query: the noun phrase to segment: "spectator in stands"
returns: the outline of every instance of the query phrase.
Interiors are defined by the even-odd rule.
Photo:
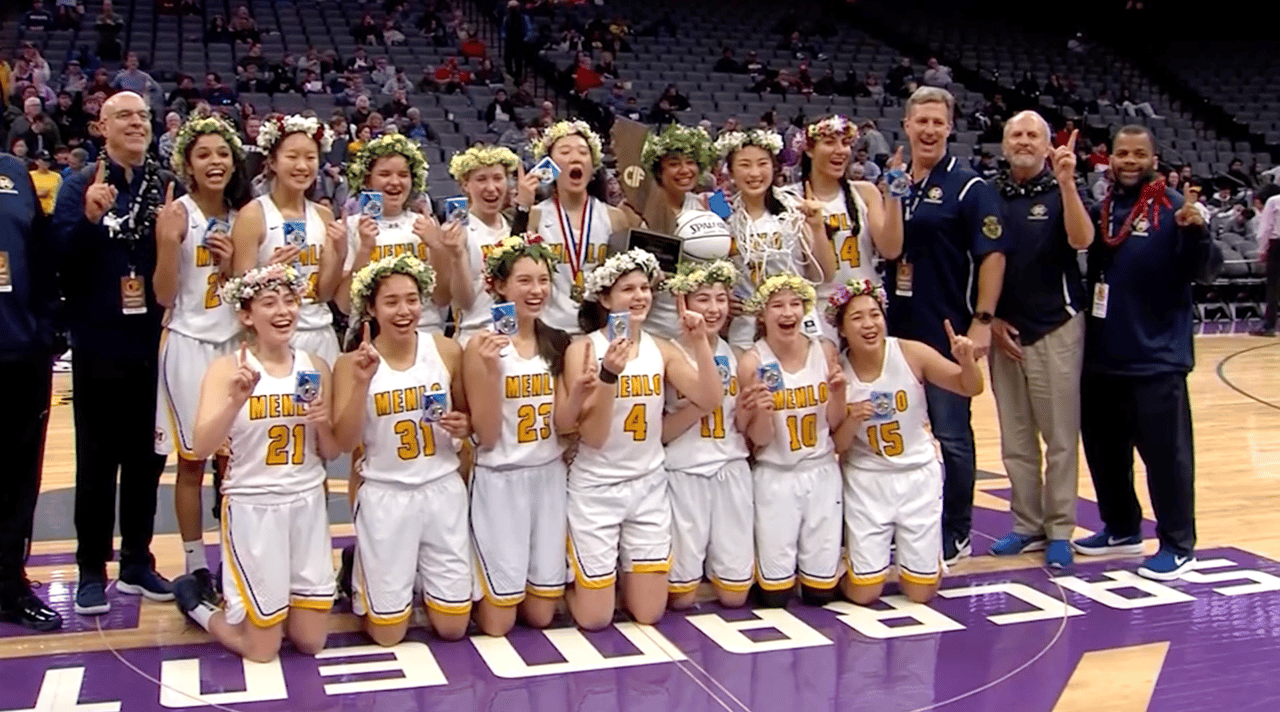
[[[33,96],[22,100],[22,113],[11,121],[8,137],[10,142],[15,138],[29,133],[37,123],[43,115],[43,103],[39,98]],[[58,141],[54,141],[55,146]]]
[[[370,72],[370,79],[373,86],[381,88],[396,75],[396,68],[389,64],[387,57],[384,55],[379,55],[373,59],[373,67]]]
[[[355,49],[352,57],[346,61],[346,70],[362,74],[370,72],[375,66],[372,60],[368,57],[366,48],[358,45]]]
[[[84,11],[83,5],[77,0],[57,0],[55,4],[55,29],[72,30],[79,30],[81,21]]]
[[[66,67],[60,79],[59,86],[60,90],[75,95],[83,94],[88,85],[88,77],[83,73],[80,62],[76,59],[72,59],[67,62]]]
[[[820,96],[832,97],[841,92],[841,83],[837,81],[833,70],[827,69],[819,79],[813,84],[813,94]]]
[[[33,168],[28,172],[36,191],[36,196],[40,204],[42,212],[47,216],[52,214],[58,189],[62,183],[61,175],[52,169],[52,158],[49,152],[41,150],[33,154]]]
[[[621,75],[615,62],[613,53],[605,51],[601,52],[600,61],[595,64],[594,69],[595,73],[606,79],[616,79]]]
[[[524,73],[525,55],[527,50],[526,44],[533,34],[532,24],[524,13],[518,0],[508,0],[506,14],[502,21],[502,34],[504,41],[504,50],[503,54],[507,73],[511,75],[516,82],[524,80]]]
[[[348,115],[348,119],[352,126],[361,126],[365,124],[373,111],[370,105],[370,100],[368,96],[360,95],[355,98],[352,109]]]
[[[1077,32],[1074,36],[1067,41],[1067,49],[1074,53],[1085,53],[1087,50],[1083,33]]]
[[[339,60],[336,51],[332,49],[328,49],[321,54],[320,67],[319,73],[322,80],[327,76],[337,73],[343,66]]]
[[[404,69],[400,67],[397,67],[394,74],[391,79],[382,86],[382,92],[384,95],[391,96],[397,91],[403,91],[406,95],[414,91],[413,83],[408,79]]]
[[[440,47],[444,47],[449,45],[449,40],[447,32],[445,28],[433,10],[428,10],[420,19],[417,25],[421,36],[431,38],[433,46]]]
[[[52,14],[44,8],[41,0],[32,0],[31,9],[23,14],[21,22],[24,29],[28,31],[43,32],[52,28],[54,24],[54,18]]]
[[[509,123],[515,118],[515,107],[508,98],[505,90],[500,88],[494,91],[493,98],[484,111],[484,118],[486,122],[492,128],[495,123]]]
[[[612,86],[609,95],[602,101],[605,108],[615,115],[619,115],[622,108],[626,105],[627,97],[625,86],[622,82],[615,82]]]
[[[399,46],[404,44],[407,39],[397,22],[393,18],[389,17],[383,21],[381,32],[382,43],[386,46]]]
[[[216,72],[208,72],[205,77],[205,85],[203,89],[204,98],[211,106],[227,106],[234,105],[236,100],[234,92],[224,84],[220,74]]]
[[[368,119],[364,125],[370,129],[370,134],[371,138],[377,138],[382,135],[387,127],[386,120],[381,113],[375,111],[369,115]]]
[[[178,110],[184,114],[189,112],[201,98],[201,93],[194,85],[194,79],[188,74],[180,74],[177,87],[167,96],[166,106]]]
[[[796,90],[801,94],[806,96],[812,94],[814,90],[814,81],[811,75],[810,67],[808,61],[800,61],[795,74],[794,81]]]
[[[474,29],[469,23],[463,26],[463,34],[458,45],[458,50],[460,55],[465,58],[472,58],[481,59],[487,56],[487,47]]]
[[[1054,135],[1053,139],[1052,146],[1062,146],[1067,144],[1073,134],[1077,133],[1077,127],[1072,119],[1066,119],[1062,128]]]
[[[878,104],[886,104],[886,91],[877,74],[869,72],[858,94],[860,96],[868,97],[872,99]]]
[[[504,84],[504,78],[502,72],[495,67],[491,59],[487,58],[481,60],[479,67],[472,77],[472,84],[476,86],[500,86]]]
[[[1102,174],[1093,184],[1090,190],[1090,194],[1093,199],[1093,205],[1099,204],[1111,190],[1114,183],[1114,174],[1109,166],[1102,170]]]
[[[1122,87],[1119,99],[1119,106],[1131,117],[1137,116],[1139,111],[1149,118],[1159,119],[1164,117],[1157,114],[1149,101],[1135,102],[1129,89]]]
[[[1191,282],[1211,282],[1221,267],[1221,256],[1193,203],[1197,199],[1187,183],[1182,196],[1169,190],[1155,171],[1157,151],[1154,138],[1146,127],[1129,125],[1118,129],[1111,146],[1111,167],[1117,183],[1094,213],[1100,236],[1089,249],[1087,294],[1094,294],[1092,310],[1086,320],[1084,371],[1081,387],[1082,437],[1103,529],[1074,543],[1077,554],[1142,554],[1142,510],[1134,491],[1134,447],[1144,461],[1160,550],[1145,559],[1136,573],[1160,581],[1176,580],[1194,567],[1196,538],[1194,500],[1195,465],[1191,414],[1186,379],[1194,363]]]
[[[344,87],[335,99],[336,104],[342,106],[355,106],[361,97],[366,99],[370,99],[370,93],[366,90],[362,76],[353,72],[349,72],[345,77],[346,81]]]
[[[1055,73],[1050,75],[1049,79],[1045,83],[1042,91],[1043,95],[1053,97],[1055,101],[1059,101],[1065,96],[1067,89],[1058,74]]]
[[[983,150],[977,159],[973,159],[973,170],[985,180],[992,181],[1000,174],[1000,170],[996,163],[996,159],[990,151]]]
[[[208,26],[205,31],[204,40],[206,44],[228,44],[233,42],[234,36],[224,17],[220,14],[216,14],[210,21]]]
[[[443,94],[466,93],[466,85],[469,81],[470,73],[460,70],[457,57],[450,57],[434,71],[434,77],[438,90]]]
[[[650,112],[650,121],[661,126],[676,120],[675,113],[686,111],[690,108],[689,100],[682,95],[674,84],[668,84]]]
[[[42,152],[49,152],[62,142],[56,126],[46,114],[41,114],[31,123],[30,129],[21,135],[32,155]]]
[[[52,71],[50,65],[41,54],[38,48],[32,42],[25,42],[22,51],[22,55],[30,70],[32,83],[43,86],[48,84],[52,78]]]
[[[178,132],[182,125],[182,118],[178,113],[170,111],[166,114],[165,121],[165,131],[157,138],[157,150],[162,163],[167,166],[173,153],[174,143],[177,137]]]
[[[948,91],[933,87],[921,87],[906,102],[903,124],[910,143],[911,210],[904,226],[904,252],[896,267],[896,279],[885,279],[894,288],[887,315],[892,335],[926,342],[942,353],[949,353],[949,342],[943,323],[948,320],[957,333],[968,333],[978,357],[986,356],[991,344],[991,326],[1004,277],[1006,240],[1002,226],[998,193],[958,158],[947,155],[947,140],[951,132],[955,98]],[[976,465],[969,399],[929,385],[925,385],[929,419],[941,447],[945,473],[942,531],[944,558],[950,564],[969,554]],[[976,301],[970,299],[972,287],[976,286]]]
[[[384,118],[394,120],[406,116],[410,106],[407,100],[407,97],[403,90],[395,90],[390,100],[381,107],[380,112]]]
[[[1236,190],[1251,189],[1255,188],[1255,179],[1244,169],[1243,160],[1236,158],[1231,160],[1227,171],[1224,178],[1230,182]]]
[[[22,160],[24,167],[29,165],[29,151],[28,144],[22,136],[17,136],[8,141],[8,153]]]
[[[882,172],[880,166],[874,161],[870,157],[866,144],[859,146],[855,152],[853,162],[849,165],[854,166],[858,166],[861,173],[859,180],[865,180],[874,183],[878,180]]]
[[[348,143],[347,147],[348,155],[356,155],[372,138],[372,130],[368,124],[360,125],[356,133],[356,138]]]
[[[77,147],[70,150],[68,156],[68,164],[61,174],[64,181],[71,175],[82,170],[88,162],[88,153],[85,149]]]
[[[909,57],[902,56],[897,65],[889,69],[886,76],[887,90],[896,96],[906,97],[910,94],[905,94],[907,82],[915,79],[914,71],[911,61]]]
[[[260,43],[255,41],[251,43],[247,53],[238,60],[237,65],[239,73],[243,74],[246,69],[251,66],[255,67],[258,71],[260,75],[266,67],[267,61],[262,52],[262,47]]]
[[[1021,80],[1014,86],[1015,90],[1028,100],[1034,102],[1041,96],[1041,88],[1030,71],[1025,71]]]
[[[69,142],[73,139],[81,139],[85,136],[87,119],[79,105],[80,101],[67,92],[63,91],[58,94],[58,102],[49,116],[57,128],[59,135],[63,142]]]
[[[163,102],[163,91],[157,81],[139,68],[139,58],[136,52],[130,52],[126,55],[125,68],[119,71],[112,80],[111,85],[113,89],[135,93],[145,98],[151,103]]]
[[[229,23],[229,27],[235,40],[239,42],[247,43],[260,41],[260,33],[256,21],[250,14],[247,6],[241,5]]]
[[[994,181],[1002,197],[1003,223],[1010,245],[1002,289],[992,329],[991,378],[1000,421],[1002,458],[1012,487],[1013,530],[991,545],[992,555],[1007,556],[1046,549],[1045,562],[1052,570],[1069,568],[1073,559],[1069,542],[1075,527],[1078,474],[1079,400],[1084,334],[1084,296],[1077,252],[1090,246],[1095,230],[1076,184],[1076,134],[1055,150],[1049,142],[1050,125],[1037,113],[1023,110],[1006,122],[1002,150],[1010,168]],[[1044,469],[1041,473],[1041,438],[1045,441]]]
[[[95,22],[95,27],[98,37],[95,52],[100,59],[106,61],[115,61],[120,59],[121,49],[119,35],[123,28],[123,19],[114,13],[113,9],[112,0],[102,0],[101,12]]]
[[[746,72],[744,66],[735,59],[733,49],[725,46],[722,50],[722,57],[714,64],[713,71],[717,72],[738,74]]]
[[[1280,187],[1273,183],[1262,187],[1255,196],[1255,204],[1260,203],[1257,232],[1258,248],[1258,259],[1265,270],[1265,306],[1261,328],[1250,333],[1255,336],[1276,337],[1277,314],[1280,309]]]
[[[275,95],[297,93],[301,90],[296,81],[297,75],[295,61],[292,55],[286,54],[280,62],[269,65],[269,70],[270,77],[268,85],[268,93]]]
[[[797,59],[817,55],[817,51],[813,44],[802,37],[800,31],[793,31],[779,43],[778,48],[780,50],[789,52]]]
[[[1096,142],[1092,152],[1089,156],[1089,163],[1093,166],[1095,171],[1103,170],[1111,166],[1111,160],[1109,156],[1107,147],[1105,142]]]
[[[884,163],[890,155],[889,144],[882,132],[879,131],[875,120],[867,119],[860,125],[860,137],[855,147],[866,149],[870,157],[883,167]]]
[[[941,65],[936,57],[931,57],[927,62],[927,66],[923,74],[922,85],[943,88],[948,87],[953,81],[951,68],[945,65]]]
[[[236,89],[237,93],[267,93],[269,89],[269,85],[267,81],[259,76],[258,69],[256,65],[251,64],[246,67],[237,84]]]
[[[309,45],[305,53],[297,62],[297,68],[301,75],[305,77],[305,72],[310,71],[315,72],[318,78],[322,73],[322,63],[320,55],[317,49],[314,45]]]
[[[401,124],[401,133],[422,145],[429,143],[440,143],[440,138],[431,125],[422,120],[420,110],[416,107],[410,107],[406,113],[406,119]]]

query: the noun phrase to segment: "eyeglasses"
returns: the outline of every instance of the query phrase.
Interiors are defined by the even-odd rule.
[[[144,121],[150,121],[152,117],[152,112],[148,110],[122,110],[111,113],[110,118],[121,121],[127,121],[138,118]]]

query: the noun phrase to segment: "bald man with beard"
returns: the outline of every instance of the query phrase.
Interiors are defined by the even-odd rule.
[[[164,203],[182,192],[180,183],[147,154],[152,139],[151,112],[141,95],[121,91],[103,102],[97,124],[106,148],[98,161],[63,182],[51,223],[72,346],[76,467],[75,520],[78,543],[76,556],[79,574],[74,610],[84,616],[108,613],[106,563],[113,558],[117,472],[119,477],[121,546],[117,592],[163,601],[172,599],[170,583],[156,573],[151,551],[158,482],[166,458],[154,453],[157,359],[163,309],[157,304],[150,280],[156,262],[155,215]]]

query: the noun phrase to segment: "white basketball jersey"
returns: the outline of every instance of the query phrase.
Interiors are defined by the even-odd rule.
[[[827,360],[820,340],[809,339],[808,352],[803,368],[794,373],[781,369],[784,388],[773,393],[774,436],[772,440],[756,451],[756,460],[777,468],[790,468],[806,462],[828,461],[834,451],[826,416],[826,411],[829,394],[827,382]],[[762,365],[779,361],[762,338],[754,344]]]
[[[804,274],[809,256],[805,254],[799,227],[803,226],[803,218],[784,220],[779,216],[767,211],[757,219],[752,219],[740,206],[730,219],[731,225],[736,226],[734,237],[734,262],[739,271],[740,279],[735,291],[741,299],[750,296],[760,284],[772,276],[785,273]],[[755,341],[756,317],[750,313],[734,318],[730,328],[731,341],[738,345],[749,345]]]
[[[714,475],[724,464],[732,460],[746,460],[748,453],[745,437],[735,426],[736,400],[738,392],[737,359],[728,343],[720,339],[714,355],[728,360],[729,381],[719,407],[666,445],[666,465],[669,470],[710,477]],[[668,388],[666,398],[668,412],[678,409],[678,397],[674,388]],[[686,352],[684,353],[692,365],[695,360]],[[682,345],[677,342],[675,346],[684,352]]]
[[[564,449],[555,431],[552,421],[555,381],[550,372],[550,364],[536,352],[530,359],[523,358],[513,346],[506,348],[500,358],[499,374],[503,392],[501,426],[498,442],[491,448],[476,448],[477,465],[496,470],[522,469],[542,466],[561,457]]]
[[[413,486],[421,485],[458,472],[459,460],[450,436],[438,423],[423,421],[424,407],[429,394],[444,394],[448,410],[452,405],[450,399],[450,375],[437,350],[434,335],[419,333],[417,339],[416,360],[408,370],[396,371],[383,358],[370,382],[362,440],[364,453],[361,472],[364,479]]]
[[[300,307],[297,328],[302,331],[332,327],[333,315],[326,303],[316,301],[316,292],[318,285],[321,255],[326,239],[326,227],[314,203],[309,200],[305,201],[306,247],[298,258],[302,273],[307,279],[309,287]],[[284,225],[285,221],[269,194],[255,198],[263,208],[266,236],[259,248],[258,265],[265,265],[276,248],[285,246]]]
[[[837,268],[834,277],[818,287],[819,303],[824,303],[837,286],[845,284],[850,280],[870,280],[876,284],[882,284],[882,279],[876,268],[879,260],[872,243],[868,226],[866,205],[856,188],[850,188],[854,203],[851,214],[843,191],[831,200],[823,203],[823,209],[836,257]],[[855,215],[859,229],[855,235],[851,230]]]
[[[674,296],[666,290],[654,292],[650,314],[645,325],[647,330],[659,337],[669,339],[676,339],[681,333]],[[727,235],[728,228],[715,214],[704,210],[697,196],[691,193],[685,195],[684,204],[677,218],[678,222],[691,214],[697,214],[705,218],[703,226],[711,232],[716,232],[715,222],[723,229],[723,234]],[[691,261],[728,258],[730,243],[728,239],[723,240],[723,254],[715,254],[702,250],[689,251],[690,243],[713,242],[712,237],[704,241],[697,237],[681,236],[686,248],[685,257]],[[691,252],[709,256],[702,258],[694,258]]]
[[[595,448],[582,441],[572,465],[572,477],[586,485],[608,484],[641,477],[663,466],[664,456],[661,434],[664,401],[663,386],[665,367],[662,354],[652,335],[641,332],[637,356],[631,360],[613,385],[601,384],[600,388],[616,388],[616,394],[613,403],[608,437],[603,448]],[[605,334],[600,330],[589,334],[596,358],[602,357],[608,346]]]
[[[170,330],[188,337],[210,343],[222,343],[238,335],[239,326],[233,309],[227,308],[221,300],[219,289],[223,282],[222,274],[204,243],[209,221],[189,194],[177,199],[186,209],[188,226],[179,250],[178,289],[168,326]],[[227,223],[233,223],[236,213],[232,210],[227,217]]]
[[[294,401],[298,372],[314,370],[310,356],[305,351],[293,350],[293,367],[289,374],[280,378],[272,377],[252,353],[246,350],[246,363],[262,375],[249,399],[236,415],[229,434],[230,454],[228,469],[222,485],[223,492],[230,495],[299,494],[321,486],[326,476],[323,460],[317,451],[318,443],[315,429],[305,423],[305,405]]]
[[[378,228],[375,246],[368,257],[370,263],[386,257],[407,253],[412,254],[424,262],[430,264],[428,249],[412,230],[418,214],[407,210],[394,218],[375,218]],[[443,326],[440,310],[432,300],[431,294],[426,294],[423,300],[418,329],[422,331],[442,332]],[[354,265],[360,242],[359,231],[359,215],[350,215],[345,218],[348,248],[344,271],[350,271]]]
[[[843,366],[848,378],[847,399],[850,404],[870,399],[875,415],[856,431],[857,437],[846,457],[847,464],[855,469],[880,472],[906,472],[916,470],[936,460],[938,456],[934,440],[928,428],[928,417],[924,386],[915,376],[901,350],[899,338],[887,337],[885,346],[883,366],[879,377],[871,383],[863,383],[857,377],[846,359]]]
[[[484,276],[484,260],[493,244],[510,235],[510,223],[499,214],[500,225],[497,229],[491,228],[483,223],[478,217],[472,215],[466,225],[467,252],[472,278],[473,302],[470,308],[457,317],[460,336],[465,338],[488,327],[491,322],[491,308],[494,303],[492,295],[487,291]]]
[[[581,334],[577,321],[578,303],[571,297],[574,285],[583,286],[586,275],[606,258],[613,228],[606,203],[588,196],[585,212],[571,215],[553,199],[545,200],[537,205],[539,217],[538,225],[533,226],[549,247],[562,261],[553,272],[551,294],[546,304],[542,318],[545,323],[573,335]]]

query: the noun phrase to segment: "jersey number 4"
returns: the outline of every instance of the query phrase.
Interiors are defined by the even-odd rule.
[[[394,432],[400,437],[400,444],[396,452],[399,458],[403,460],[413,460],[420,456],[429,457],[435,454],[434,432],[430,423],[417,420],[400,420],[393,427]]]
[[[552,432],[550,421],[552,410],[552,403],[539,403],[536,409],[532,404],[521,405],[517,411],[517,443],[528,443],[548,439]],[[542,419],[541,428],[537,427],[537,417]]]
[[[624,420],[623,431],[631,433],[634,441],[645,441],[647,437],[647,428],[646,405],[641,403],[632,406]]]
[[[849,267],[854,268],[859,267],[861,261],[860,256],[859,235],[850,235],[846,237],[841,245],[839,253],[839,260],[848,264]]]

